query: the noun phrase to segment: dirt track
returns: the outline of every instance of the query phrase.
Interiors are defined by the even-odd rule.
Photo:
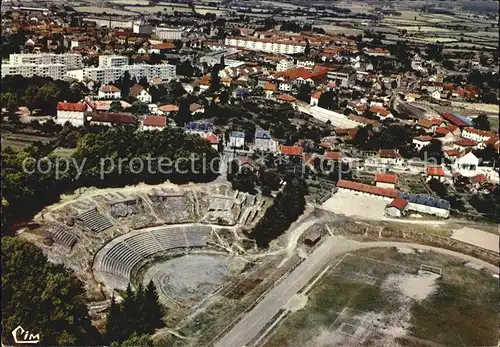
[[[213,346],[218,347],[238,347],[246,345],[259,335],[269,322],[278,314],[281,309],[285,308],[289,300],[303,288],[322,268],[326,266],[333,257],[349,252],[365,248],[384,247],[410,247],[427,250],[431,250],[439,253],[459,258],[464,261],[468,261],[476,263],[493,272],[498,273],[499,269],[495,266],[467,255],[445,249],[409,243],[399,242],[368,242],[364,243],[339,237],[331,236],[324,241],[311,255],[274,288],[249,312]]]

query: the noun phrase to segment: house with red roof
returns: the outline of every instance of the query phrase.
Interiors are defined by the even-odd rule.
[[[157,130],[162,130],[167,126],[168,122],[167,118],[163,116],[145,116],[142,121],[142,130],[146,131]]]
[[[342,153],[338,151],[327,151],[323,154],[323,158],[329,160],[339,161],[342,160]]]
[[[179,111],[179,107],[176,105],[171,104],[167,104],[159,107],[158,106],[158,111],[161,112],[162,115],[166,115],[167,116],[174,112],[178,112]]]
[[[280,94],[279,100],[283,102],[295,103],[296,101],[295,97],[292,96],[288,94],[282,94],[281,96]]]
[[[476,147],[477,146],[477,142],[473,140],[464,138],[461,138],[453,143],[453,148],[458,150],[461,151],[470,150]]]
[[[294,156],[299,157],[302,155],[303,151],[301,147],[297,146],[291,146],[284,145],[280,146],[280,151],[281,155],[288,156]]]
[[[422,119],[417,122],[416,127],[418,129],[423,129],[428,133],[434,133],[440,124],[441,123],[439,123],[433,119],[429,120],[430,119]]]
[[[390,188],[395,189],[398,178],[399,177],[395,174],[376,173],[375,182],[376,187],[386,188]]]
[[[451,113],[443,113],[442,115],[443,119],[449,123],[456,126],[461,128],[469,126],[469,123],[468,123],[462,119]]]
[[[495,135],[494,132],[481,130],[471,127],[468,127],[464,128],[461,135],[464,138],[473,140],[477,142],[484,142],[488,140]]]
[[[277,87],[275,84],[268,82],[263,86],[264,91],[266,95],[266,99],[270,99],[273,98],[273,94],[277,91]]]
[[[430,166],[428,167],[427,168],[427,176],[426,180],[428,181],[432,179],[436,179],[440,181],[443,181],[445,176],[445,173],[443,168],[439,166]]]
[[[138,120],[137,117],[130,113],[122,112],[93,112],[89,115],[91,116],[90,123],[92,125],[100,125],[111,126],[115,124],[122,124],[137,125]]]
[[[303,84],[308,84],[312,86],[317,85],[326,79],[328,72],[328,68],[321,66],[316,66],[312,69],[308,69],[303,67],[294,68],[276,73],[272,76],[275,80],[286,82],[284,81],[290,82],[294,85],[299,86]],[[279,89],[282,90],[280,81],[280,85]]]
[[[318,105],[319,100],[322,94],[319,90],[311,95],[310,104],[311,106],[315,106]]]
[[[397,190],[390,188],[383,188],[351,181],[342,179],[337,182],[338,191],[347,191],[354,192],[361,195],[366,196],[377,197],[386,200],[391,201],[399,196]]]
[[[404,160],[402,156],[400,155],[398,150],[392,149],[380,149],[375,157],[382,164],[394,165],[398,165],[402,164]]]
[[[218,150],[219,141],[219,137],[216,135],[212,133],[207,133],[200,136],[207,141],[208,141],[213,149]]]
[[[449,143],[455,141],[456,138],[452,131],[451,131],[446,127],[440,127],[435,130],[434,137],[443,143]]]
[[[449,162],[454,162],[460,153],[461,152],[455,149],[451,149],[449,150],[445,150],[444,153],[444,157],[451,161]]]
[[[83,102],[74,103],[62,102],[58,102],[56,109],[57,109],[56,123],[63,125],[67,122],[71,124],[76,127],[84,125],[86,120],[87,108],[87,104]]]
[[[98,94],[98,98],[100,99],[104,99],[108,100],[112,99],[113,100],[120,99],[121,97],[121,93],[120,89],[113,85],[102,85],[99,89]]]
[[[385,214],[390,217],[395,217],[399,218],[405,215],[408,205],[408,200],[407,200],[403,198],[394,198],[385,208]]]

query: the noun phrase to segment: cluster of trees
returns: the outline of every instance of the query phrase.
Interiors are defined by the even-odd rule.
[[[76,102],[82,99],[86,87],[78,83],[70,83],[60,80],[55,81],[50,78],[36,76],[28,78],[17,75],[2,77],[2,88],[0,96],[0,102],[4,108],[13,113],[19,106],[25,106],[32,110],[39,109],[43,115],[56,115],[56,110],[57,102],[61,101]]]
[[[83,135],[73,134],[73,140],[78,141],[76,152],[70,157],[67,171],[64,164],[61,164],[60,176],[56,178],[54,170],[46,171],[49,166],[55,168],[57,158],[51,156],[45,161],[40,161],[42,170],[37,169],[35,162],[48,154],[47,148],[31,147],[23,151],[4,150],[2,154],[2,196],[6,202],[2,207],[2,218],[8,218],[6,222],[28,217],[42,207],[57,200],[62,193],[84,186],[106,187],[111,185],[117,187],[142,182],[159,183],[168,179],[179,182],[210,180],[217,174],[210,171],[209,163],[218,157],[217,152],[211,148],[210,144],[198,136],[185,134],[181,129],[168,128],[161,132],[136,132],[132,126],[110,128],[98,133],[90,132]],[[172,170],[171,173],[160,174],[159,162],[152,160],[148,169],[148,158],[168,158],[174,163],[178,161],[178,168],[161,166],[162,171]],[[111,171],[111,162],[104,161],[105,158],[114,158],[115,169],[102,179],[101,170]],[[141,158],[145,168],[139,170],[137,166],[129,163],[130,158]],[[192,156],[203,157],[207,160],[187,161],[179,161],[179,158],[189,158]],[[122,171],[118,171],[119,159],[123,160],[121,165]],[[76,167],[83,165],[80,176]],[[26,162],[25,158],[32,158]]]
[[[481,130],[490,131],[491,127],[491,124],[487,115],[483,114],[481,114],[472,120],[472,122],[474,126],[474,128]]]
[[[307,185],[303,180],[296,178],[291,178],[286,180],[286,184],[282,192],[278,193],[273,203],[266,211],[262,218],[253,229],[249,236],[255,240],[258,247],[264,248],[268,247],[270,242],[278,237],[285,232],[296,219],[303,213],[306,204],[305,197],[307,190]]]
[[[1,239],[2,252],[1,256],[2,274],[1,302],[3,335],[2,340],[13,346],[11,331],[21,324],[24,329],[36,334],[40,333],[43,345],[80,346],[101,344],[101,336],[91,324],[85,300],[85,291],[81,282],[72,272],[61,265],[56,265],[49,263],[41,250],[34,245],[19,238],[4,236]]]
[[[359,127],[357,132],[352,142],[357,147],[363,150],[394,149],[398,149],[403,157],[410,158],[417,156],[418,154],[413,145],[407,140],[419,135],[409,126],[403,126],[398,124],[394,124],[383,128],[379,132],[375,132],[372,126],[370,125],[363,127]]]
[[[111,303],[110,309],[107,317],[105,339],[109,343],[121,343],[130,338],[138,337],[154,333],[155,329],[162,327],[163,323],[162,319],[163,315],[162,308],[159,302],[158,295],[154,284],[151,280],[145,289],[140,285],[136,292],[132,291],[130,284],[127,288],[124,300],[118,304],[113,296]]]

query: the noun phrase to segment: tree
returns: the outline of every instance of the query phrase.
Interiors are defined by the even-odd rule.
[[[213,68],[211,72],[210,86],[210,90],[213,92],[219,90],[220,86],[220,79],[219,75],[220,67],[217,63]]]
[[[444,156],[442,146],[442,142],[438,140],[434,139],[429,143],[429,144],[421,149],[420,155],[421,159],[428,161],[432,161],[436,164],[441,164]]]
[[[221,104],[228,104],[230,95],[229,94],[227,91],[224,91],[220,94],[219,99]]]
[[[109,112],[122,112],[123,110],[123,108],[121,102],[118,100],[113,100],[111,103],[109,108]]]
[[[135,333],[133,333],[129,338],[122,342],[121,343],[117,342],[113,342],[110,346],[111,347],[153,347],[153,343],[152,339],[150,335],[144,334],[139,336]]]
[[[307,190],[307,186],[304,181],[294,178],[288,177],[283,191],[278,194],[273,203],[266,211],[263,217],[253,229],[249,237],[255,239],[257,245],[262,248],[268,247],[270,242],[285,232],[296,219],[303,213],[306,204],[305,197]]]
[[[491,129],[491,125],[488,116],[485,114],[480,114],[480,115],[473,119],[472,122],[475,128],[481,130],[489,131]]]
[[[311,50],[309,40],[306,40],[306,45],[304,51],[304,55],[308,56],[309,55]]]
[[[124,99],[129,97],[130,89],[132,87],[133,83],[131,79],[131,75],[130,75],[129,71],[125,71],[122,77],[119,81],[119,87],[121,91],[121,98]]]
[[[322,93],[318,101],[318,106],[322,108],[328,109],[332,109],[333,103],[334,93],[331,91],[327,91]]]
[[[191,77],[192,77],[194,73],[194,69],[191,63],[188,59],[185,59],[181,64],[177,66],[177,74],[182,76]]]
[[[439,180],[432,178],[428,183],[428,184],[432,191],[434,191],[439,197],[444,198],[447,196],[447,189],[445,185],[441,182]]]
[[[298,95],[297,96],[298,99],[308,103],[310,102],[311,94],[311,86],[307,83],[305,83],[300,86]]]
[[[189,104],[187,99],[182,99],[180,102],[179,109],[177,113],[174,118],[175,121],[178,126],[183,126],[187,123],[191,122],[193,118],[189,108]]]
[[[232,186],[233,190],[238,190],[252,194],[256,193],[255,192],[255,185],[257,181],[257,178],[254,172],[250,168],[246,167],[242,167],[237,174],[233,176],[232,182]]]
[[[112,295],[111,303],[106,322],[105,340],[109,343],[116,341],[122,340],[121,321],[120,306],[116,302],[114,295]]]
[[[266,171],[262,170],[262,171],[259,175],[259,183],[262,188],[263,192],[264,191],[266,187],[269,191],[271,190],[275,190],[279,189],[281,181],[281,178],[278,173],[271,171]]]
[[[134,101],[129,109],[130,112],[134,114],[138,114],[142,115],[147,114],[149,113],[149,109],[148,105],[143,102],[139,101]]]
[[[34,245],[19,238],[3,236],[1,240],[2,246],[1,262],[2,268],[2,299],[1,304],[3,333],[2,340],[13,346],[12,336],[10,332],[21,323],[24,329],[34,332],[41,332],[43,345],[97,345],[101,343],[99,334],[91,324],[85,298],[85,291],[82,284],[72,272],[60,265],[54,265],[48,262],[41,250]]]
[[[162,310],[154,282],[150,281],[147,286],[144,293],[143,298],[144,301],[143,306],[144,312],[147,319],[147,323],[145,327],[145,333],[153,333],[155,329],[160,328],[163,324],[162,318],[163,316]]]

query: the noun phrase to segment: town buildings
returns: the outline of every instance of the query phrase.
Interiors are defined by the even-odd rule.
[[[244,48],[245,49],[259,51],[273,53],[292,54],[303,53],[306,47],[306,42],[301,42],[289,40],[274,39],[270,39],[250,37],[227,37],[225,40],[225,44],[231,46]]]
[[[55,120],[57,124],[63,125],[67,122],[76,127],[83,126],[86,121],[87,109],[87,105],[84,103],[77,103],[59,102],[57,105],[57,115]]]
[[[55,80],[64,78],[68,70],[80,69],[82,66],[82,57],[80,54],[70,53],[63,54],[45,53],[41,53],[37,54],[11,54],[9,58],[9,63],[2,64],[1,69],[1,74],[2,78],[11,75],[21,75],[25,77],[41,76],[42,77],[49,77]]]

